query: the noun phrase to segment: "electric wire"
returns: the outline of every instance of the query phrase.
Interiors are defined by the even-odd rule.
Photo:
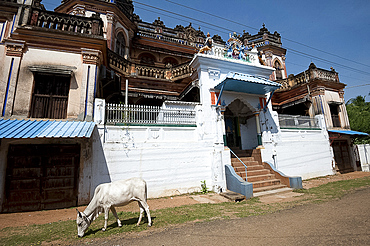
[[[259,29],[243,24],[240,23],[226,18],[212,14],[208,12],[197,9],[181,4],[174,2],[170,0],[163,0],[170,3],[186,8],[214,17],[228,22],[232,23],[258,31]],[[302,43],[297,41],[295,41],[286,37],[284,37],[284,40],[295,43],[308,48],[327,54],[333,56],[353,62],[357,64],[360,64],[364,66],[370,67],[370,65],[358,62],[359,61],[354,61],[332,53],[313,47]]]
[[[285,48],[289,50],[289,51],[308,58],[314,58],[319,60],[330,64],[334,64],[343,68],[346,69],[361,73],[366,75],[370,75],[370,73],[345,65],[325,59],[293,49],[288,47]],[[215,27],[226,31],[231,31],[232,33],[232,30],[213,24],[190,17],[171,11],[170,11],[137,1],[133,1],[136,3],[147,7],[156,9],[165,12],[169,13],[173,15],[177,15],[185,18],[197,21],[201,23]],[[289,40],[289,41],[311,48],[321,51],[321,50],[312,47],[292,40]],[[195,9],[181,4],[176,4],[184,7],[185,6],[190,9],[203,13],[207,13],[207,12]],[[243,24],[233,21],[227,20],[226,18],[220,17],[222,19],[239,25],[244,26]],[[216,15],[210,14],[208,15],[212,16],[217,17]],[[164,0],[169,2],[174,3],[174,2],[168,0]],[[328,52],[327,51],[328,54],[333,55],[335,55]],[[283,38],[287,41],[289,39]],[[338,56],[341,58],[345,59],[345,58]],[[367,67],[368,65],[363,64]],[[250,28],[252,27],[246,26]],[[255,29],[257,28],[253,28],[251,29]]]

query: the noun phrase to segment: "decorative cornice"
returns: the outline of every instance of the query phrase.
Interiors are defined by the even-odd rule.
[[[82,57],[83,59],[83,63],[86,64],[99,65],[101,60],[102,52],[98,50],[91,49],[81,48]]]
[[[85,16],[85,10],[86,12],[85,5],[78,4],[73,7],[72,15],[83,16]]]
[[[4,41],[6,48],[6,54],[7,56],[11,56],[22,57],[23,53],[23,49],[25,45],[25,41],[15,40],[5,40],[5,43]]]

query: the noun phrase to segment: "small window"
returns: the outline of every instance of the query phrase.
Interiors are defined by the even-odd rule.
[[[333,126],[334,127],[341,127],[340,119],[339,114],[339,106],[335,104],[329,104]]]
[[[178,63],[176,59],[172,57],[167,57],[163,59],[163,63],[167,66],[169,63],[171,66],[175,66],[179,64]]]
[[[144,53],[139,56],[140,64],[147,65],[154,65],[155,63],[155,58],[152,54],[148,53]]]
[[[283,71],[281,64],[277,61],[275,61],[274,68],[276,69],[275,73],[276,75],[276,79],[278,80],[283,78],[282,75],[282,69]]]
[[[59,75],[53,74],[35,73],[35,83],[32,98],[30,117],[33,118],[42,118],[59,119],[63,119],[67,117],[67,112],[68,98],[70,83],[70,75]]]

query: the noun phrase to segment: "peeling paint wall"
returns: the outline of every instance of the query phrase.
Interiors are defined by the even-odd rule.
[[[206,180],[207,188],[212,188],[214,180],[224,182],[223,171],[218,170],[218,163],[222,162],[224,158],[223,156],[224,146],[214,146],[213,141],[201,140],[196,127],[161,127],[129,126],[120,126],[98,125],[99,134],[102,151],[99,150],[99,142],[94,138],[94,163],[92,167],[84,167],[84,182],[90,180],[90,186],[81,187],[80,192],[90,196],[97,185],[102,182],[107,182],[134,177],[140,177],[147,181],[148,187],[148,197],[156,197],[180,194],[197,191],[200,191],[201,181]]]

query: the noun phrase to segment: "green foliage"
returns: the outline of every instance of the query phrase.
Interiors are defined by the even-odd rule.
[[[365,100],[365,96],[357,96],[356,98],[352,99],[349,100],[346,104],[347,111],[350,123],[351,129],[357,131],[364,132],[370,134],[370,102],[366,102]],[[355,139],[355,144],[369,144],[370,142],[370,138],[369,136],[367,137],[360,137]]]
[[[206,185],[206,181],[204,180],[205,181],[201,181],[201,192],[204,194],[208,193],[208,189]]]

